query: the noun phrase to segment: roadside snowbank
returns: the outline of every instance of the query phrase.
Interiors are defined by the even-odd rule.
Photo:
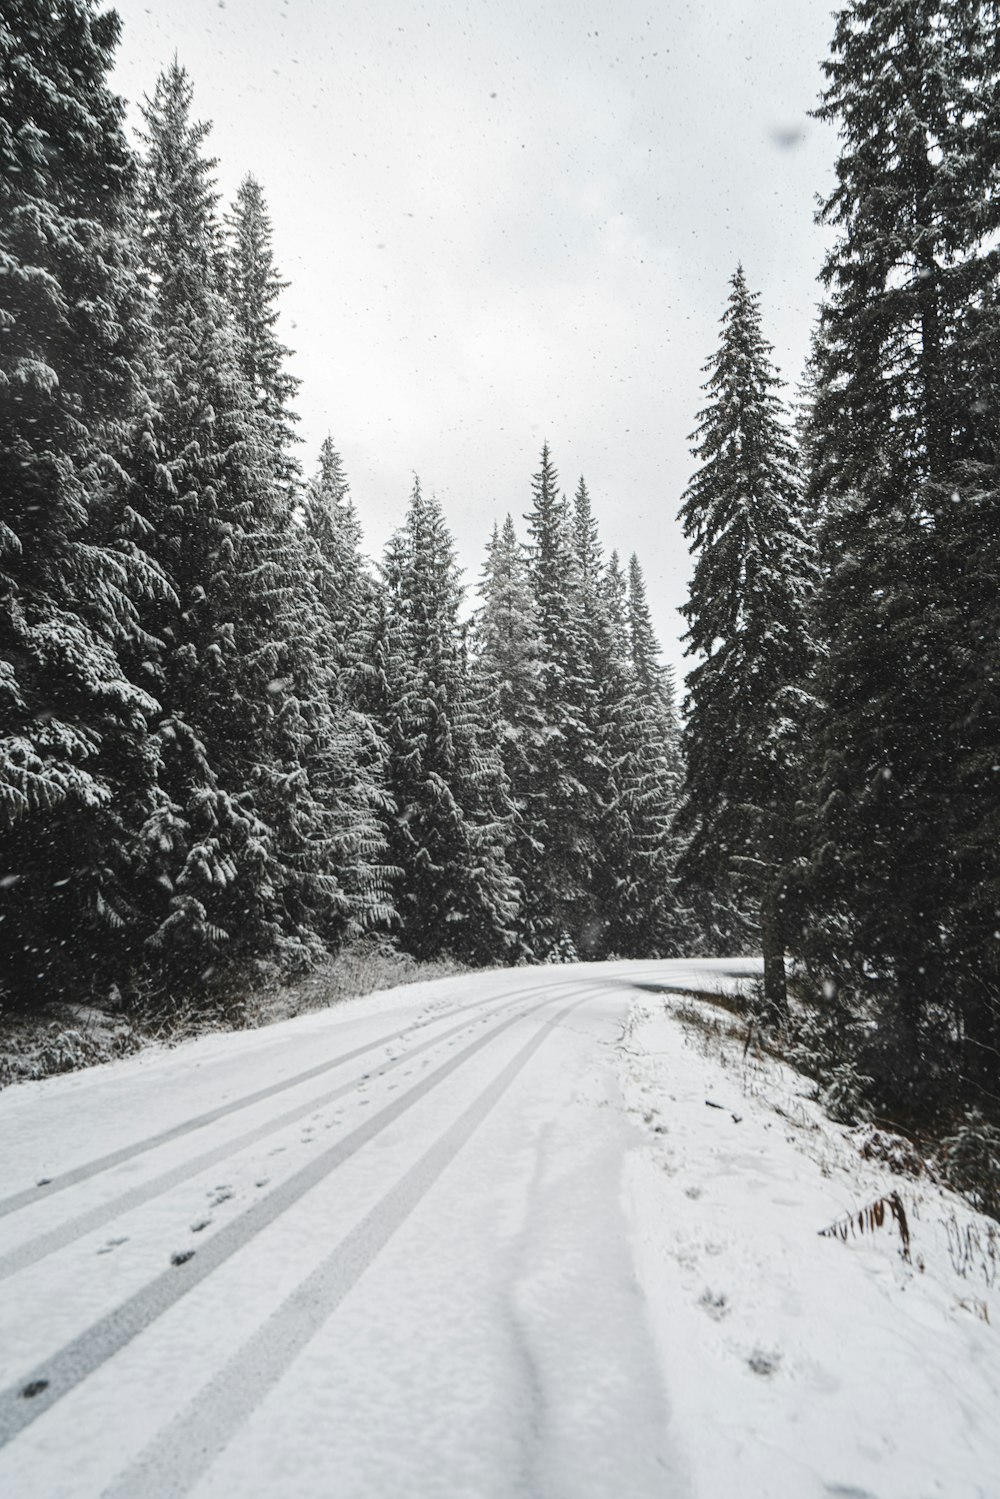
[[[710,1005],[672,998],[641,1000],[633,1008],[620,1048],[624,1098],[650,1138],[626,1163],[625,1195],[635,1237],[637,1269],[651,1312],[676,1437],[685,1445],[695,1493],[706,1498],[739,1493],[750,1499],[809,1499],[812,1495],[860,1499],[996,1499],[1000,1490],[1000,1251],[995,1224],[970,1211],[959,1198],[928,1183],[894,1175],[884,1163],[861,1158],[856,1135],[832,1123],[811,1100],[809,1080],[768,1058],[742,1056],[742,1045]],[[898,1192],[911,1239],[909,1261],[891,1208],[852,1233],[845,1219]],[[848,1238],[820,1235],[839,1219]]]

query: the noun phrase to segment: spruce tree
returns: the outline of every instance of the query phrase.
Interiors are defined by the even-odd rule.
[[[795,458],[777,393],[780,385],[762,329],[757,295],[749,291],[741,266],[732,278],[719,349],[706,366],[708,403],[699,415],[694,454],[701,462],[685,493],[680,517],[696,561],[689,599],[685,606],[687,652],[698,659],[688,677],[684,742],[686,773],[682,826],[689,837],[681,868],[689,888],[704,895],[720,916],[718,937],[735,943],[760,939],[764,956],[766,1000],[774,1014],[786,1010],[783,921],[799,743],[799,694],[810,663],[805,618],[813,567],[800,516],[801,504]]]
[[[136,544],[116,459],[139,392],[148,327],[131,222],[136,163],[123,133],[123,104],[107,87],[120,23],[85,0],[10,0],[0,16],[0,560],[0,825],[3,829],[0,907],[5,987],[17,1001],[104,990],[127,971],[137,932],[128,854],[136,826],[156,805],[157,754],[147,728],[157,702],[122,671],[123,643],[137,636],[136,605],[166,592],[165,581]]]
[[[375,706],[387,746],[387,788],[396,809],[389,821],[388,852],[399,873],[395,888],[401,940],[420,959],[448,952],[472,962],[498,961],[513,953],[519,900],[506,855],[510,834],[510,808],[506,780],[495,744],[496,724],[489,721],[470,673],[459,618],[461,591],[453,544],[437,501],[425,497],[416,481],[405,523],[387,545],[381,573],[390,604],[373,657],[378,663]]]
[[[528,797],[528,822],[535,846],[525,880],[528,909],[536,914],[536,924],[549,924],[548,942],[553,946],[583,942],[591,920],[592,904],[590,892],[595,853],[593,840],[594,810],[591,789],[585,780],[587,729],[582,703],[587,690],[582,676],[580,631],[574,596],[575,559],[572,522],[547,443],[542,449],[540,470],[532,480],[533,507],[526,517],[529,535],[529,571],[541,645],[540,708],[544,727],[533,781]]]
[[[339,929],[323,931],[327,941],[393,925],[396,918],[390,887],[396,871],[387,865],[385,822],[393,807],[385,789],[387,747],[367,707],[366,679],[375,672],[373,642],[377,637],[376,590],[362,563],[360,526],[340,456],[328,437],[322,445],[318,472],[304,491],[296,529],[298,558],[294,588],[299,597],[299,652],[307,654],[312,698],[319,701],[309,763],[310,777],[332,820],[333,846],[324,848],[322,857],[328,873],[335,873],[348,898]]]
[[[321,447],[317,472],[307,486],[301,504],[301,520],[303,529],[312,542],[312,576],[326,615],[334,628],[335,640],[331,645],[341,663],[357,670],[362,653],[360,642],[371,602],[372,584],[365,571],[361,551],[362,531],[340,454],[328,435]]]
[[[671,955],[683,938],[682,923],[677,901],[677,865],[681,846],[677,828],[683,772],[672,669],[663,665],[649,610],[645,581],[638,558],[634,552],[629,561],[627,608],[629,659],[634,687],[629,699],[632,713],[637,720],[635,766],[632,776],[633,864],[640,896],[635,922],[641,947],[650,954]]]
[[[572,590],[577,690],[575,706],[581,730],[576,741],[576,778],[587,794],[581,803],[587,846],[592,850],[587,921],[576,942],[582,956],[598,958],[613,950],[623,956],[626,892],[635,887],[632,876],[634,829],[627,791],[631,750],[629,729],[634,707],[625,656],[616,649],[615,632],[607,604],[603,555],[596,520],[585,480],[581,476],[572,504]]]
[[[537,847],[531,828],[531,798],[538,771],[537,754],[545,733],[539,702],[541,667],[538,625],[526,559],[511,516],[507,514],[502,529],[495,526],[488,548],[479,589],[482,604],[475,616],[473,636],[475,671],[495,705],[496,739],[509,788],[512,807],[508,861],[523,890],[527,886]],[[525,957],[545,953],[550,930],[548,915],[524,904],[520,913],[519,931]]]
[[[296,416],[290,406],[301,383],[286,368],[291,351],[278,339],[277,326],[279,318],[278,297],[290,284],[280,278],[275,262],[272,245],[272,226],[261,186],[250,173],[241,184],[228,222],[226,285],[236,331],[238,363],[253,402],[264,423],[267,440],[279,458],[279,475],[288,486],[294,486],[299,468],[293,456]]]
[[[836,185],[821,214],[839,233],[827,260],[811,438],[825,577],[815,623],[823,645],[810,855],[803,874],[804,954],[823,983],[853,1015],[863,1063],[882,1099],[918,1109],[972,1087],[994,1088],[1000,1033],[1000,985],[995,928],[1000,876],[996,854],[995,765],[1000,757],[1000,702],[988,641],[995,638],[998,544],[996,231],[1000,218],[1000,145],[995,126],[998,102],[997,8],[994,4],[855,1],[838,15],[820,116],[836,124],[841,138]]]
[[[287,939],[307,952],[314,946],[313,904],[340,894],[306,872],[314,809],[301,757],[309,731],[299,719],[294,669],[278,622],[289,583],[280,564],[291,504],[277,476],[271,430],[239,368],[240,345],[220,282],[221,240],[212,175],[214,163],[201,152],[208,127],[191,119],[192,87],[176,61],[161,77],[144,111],[143,246],[154,289],[155,370],[148,409],[137,431],[133,460],[135,509],[147,521],[149,546],[177,595],[149,613],[144,622],[157,645],[143,654],[146,675],[163,708],[156,732],[162,749],[160,783],[167,799],[143,829],[140,857],[149,914],[151,952],[164,977],[193,990],[202,987],[218,967],[269,955]]]
[[[605,567],[601,582],[602,596],[615,637],[615,648],[623,655],[628,655],[630,650],[627,616],[628,582],[617,550],[613,550]]]

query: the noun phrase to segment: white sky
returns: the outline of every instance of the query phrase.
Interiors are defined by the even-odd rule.
[[[175,50],[194,81],[197,116],[214,122],[210,141],[227,201],[247,170],[261,179],[274,221],[276,258],[285,278],[283,339],[295,349],[304,460],[309,470],[327,430],[342,453],[373,554],[401,519],[415,472],[442,500],[472,585],[492,523],[511,510],[521,529],[542,439],[547,438],[566,490],[585,474],[607,547],[640,554],[666,658],[685,671],[677,638],[691,562],[674,517],[693,465],[688,442],[701,401],[701,366],[715,347],[730,274],[742,258],[791,395],[807,350],[825,233],[813,225],[814,199],[831,182],[835,143],[831,130],[805,117],[817,96],[833,22],[831,0],[710,0],[707,6],[672,0],[556,0],[528,5],[516,0],[342,0],[118,0],[124,33],[114,85],[132,102],[141,98]]]

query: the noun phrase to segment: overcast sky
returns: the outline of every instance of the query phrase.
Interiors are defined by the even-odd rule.
[[[214,122],[210,141],[227,201],[247,171],[260,178],[273,216],[277,262],[291,285],[283,296],[283,337],[296,351],[303,458],[309,469],[328,430],[342,452],[372,554],[401,520],[415,473],[443,501],[470,585],[476,583],[488,531],[511,510],[521,531],[542,440],[547,438],[567,492],[585,474],[607,547],[641,556],[666,657],[684,672],[677,636],[691,563],[674,517],[693,466],[688,439],[700,401],[701,367],[715,346],[730,275],[741,258],[790,393],[799,377],[813,319],[825,232],[813,226],[814,199],[832,180],[834,134],[806,116],[817,96],[833,23],[831,0],[708,0],[708,5],[630,0],[501,0],[367,0],[118,0],[124,31],[115,85],[132,102],[149,92],[175,50],[194,81],[197,116]]]

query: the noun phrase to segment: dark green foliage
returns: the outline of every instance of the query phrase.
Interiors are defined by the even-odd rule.
[[[419,958],[450,952],[467,963],[670,951],[676,738],[671,696],[660,671],[637,563],[628,589],[619,567],[605,568],[585,484],[568,507],[545,449],[525,553],[509,519],[490,547],[482,606],[468,651],[454,550],[439,507],[415,490],[406,522],[387,550],[379,588],[361,557],[361,533],[340,457],[329,439],[308,486],[295,459],[295,381],[279,333],[280,280],[263,191],[251,175],[221,222],[205,126],[192,119],[192,84],[175,61],[145,104],[141,160],[125,144],[121,106],[104,85],[119,29],[87,0],[11,0],[0,22],[0,500],[0,800],[4,999],[113,991],[202,1012],[237,993],[262,965],[303,966],[363,932],[393,929]]]
[[[342,665],[356,671],[361,664],[363,655],[361,641],[374,591],[372,581],[364,570],[361,554],[361,529],[341,457],[328,436],[321,447],[318,471],[307,487],[301,505],[302,526],[312,545],[308,564],[312,583],[318,595],[323,612],[332,627],[328,648],[339,657]]]
[[[528,515],[529,570],[541,649],[541,666],[538,700],[544,728],[527,797],[529,820],[534,846],[525,878],[527,907],[539,931],[548,924],[550,943],[567,934],[577,947],[589,948],[593,929],[591,886],[595,854],[596,803],[588,766],[592,751],[587,726],[588,698],[592,688],[585,678],[580,627],[574,596],[577,565],[569,509],[558,488],[558,478],[547,443],[542,449],[540,470],[533,478],[533,506]]]
[[[805,613],[813,570],[802,522],[795,456],[777,394],[779,383],[762,330],[758,302],[739,268],[734,276],[718,352],[706,366],[708,404],[699,415],[695,453],[701,464],[686,491],[680,517],[696,560],[689,601],[682,609],[689,626],[685,639],[697,662],[688,676],[684,744],[687,770],[682,825],[689,838],[681,868],[692,904],[706,908],[713,932],[709,945],[739,946],[751,938],[763,942],[769,1000],[776,1009],[784,1008],[782,908],[787,863],[792,851],[792,812],[802,728],[801,684],[810,665]]]
[[[366,657],[366,635],[375,594],[372,581],[364,571],[360,551],[361,531],[338,452],[328,438],[321,449],[319,473],[306,490],[301,512],[301,528],[294,527],[292,635],[313,703],[313,726],[303,762],[324,809],[328,844],[311,839],[318,869],[335,874],[345,897],[333,927],[322,928],[326,942],[392,926],[396,918],[390,884],[397,872],[389,864],[383,823],[392,806],[384,787],[386,748],[376,725],[364,708],[363,681],[372,668]]]
[[[525,557],[509,517],[490,543],[481,589],[483,602],[475,623],[477,672],[496,696],[499,713],[498,736],[514,804],[510,859],[525,892],[519,929],[525,954],[543,960],[651,955],[675,950],[673,819],[678,791],[677,731],[668,680],[660,667],[638,562],[632,559],[632,598],[616,557],[605,567],[590,496],[582,478],[571,509],[560,495],[547,446],[534,485],[535,508],[529,518],[532,542]]]
[[[255,305],[253,285],[243,273],[229,277],[229,295],[240,294],[240,319],[234,320],[220,274],[220,238],[209,162],[201,150],[207,127],[190,120],[191,85],[176,63],[161,79],[146,112],[143,217],[144,250],[154,281],[155,368],[147,414],[139,428],[134,452],[135,508],[149,521],[149,546],[173,584],[177,602],[165,601],[145,621],[152,642],[141,663],[164,709],[158,728],[164,801],[142,830],[140,867],[151,929],[149,942],[160,972],[189,990],[203,984],[217,968],[279,953],[289,962],[308,960],[326,940],[353,928],[354,904],[342,878],[352,862],[348,826],[358,808],[350,738],[337,724],[316,601],[304,584],[306,542],[293,520],[283,419],[287,389],[280,377],[265,284]],[[270,263],[262,203],[256,194],[256,255]],[[372,843],[371,819],[359,842]]]
[[[130,215],[136,163],[122,133],[122,104],[106,87],[119,24],[84,0],[11,0],[0,17],[0,512],[0,800],[3,981],[16,1000],[106,986],[127,960],[133,911],[125,846],[137,822],[156,805],[157,754],[146,727],[157,702],[123,672],[119,651],[136,633],[136,605],[168,591],[162,576],[137,546],[116,457],[141,384],[147,328]]]
[[[590,925],[576,939],[582,956],[648,957],[673,951],[673,821],[677,802],[676,729],[667,706],[667,684],[660,668],[638,560],[632,557],[628,600],[622,600],[617,566],[605,569],[590,498],[582,478],[574,499],[575,608],[583,690],[580,706],[586,733],[582,778],[588,789],[593,813]]]
[[[388,544],[381,570],[388,603],[378,614],[369,654],[375,669],[368,685],[368,705],[379,723],[387,748],[386,783],[396,811],[388,820],[389,855],[400,872],[394,888],[403,945],[418,958],[448,953],[470,962],[500,961],[514,954],[518,891],[507,860],[511,812],[506,779],[496,745],[496,702],[480,694],[470,673],[458,618],[461,595],[452,542],[436,500],[425,498],[416,482],[405,524]]]
[[[475,669],[483,690],[492,700],[496,739],[511,798],[509,864],[523,891],[531,889],[531,878],[539,848],[534,833],[530,808],[538,774],[538,756],[547,735],[540,705],[541,641],[526,557],[516,534],[512,518],[508,514],[502,528],[494,527],[480,583],[481,605],[474,624]],[[542,900],[523,903],[518,926],[524,956],[547,952],[551,936],[549,913]]]
[[[289,284],[281,279],[275,265],[271,240],[272,228],[261,186],[251,174],[242,181],[228,222],[229,236],[226,269],[226,287],[237,336],[237,360],[256,412],[264,419],[267,441],[275,452],[280,479],[292,488],[299,470],[292,456],[292,445],[298,440],[294,430],[295,416],[290,407],[300,383],[287,369],[286,362],[291,352],[277,338],[278,296]]]
[[[997,6],[985,3],[874,3],[858,0],[839,14],[821,115],[839,126],[838,186],[822,213],[840,232],[823,271],[827,291],[816,357],[817,387],[810,429],[825,585],[815,614],[822,659],[810,855],[803,867],[800,949],[814,972],[858,1019],[857,1043],[880,1099],[921,1114],[961,1092],[996,1094],[1000,1048],[1000,870],[997,857],[1000,708],[992,646],[998,627],[995,581],[1000,561],[997,455],[997,226],[1000,221],[1000,144],[995,125],[1000,98]]]

